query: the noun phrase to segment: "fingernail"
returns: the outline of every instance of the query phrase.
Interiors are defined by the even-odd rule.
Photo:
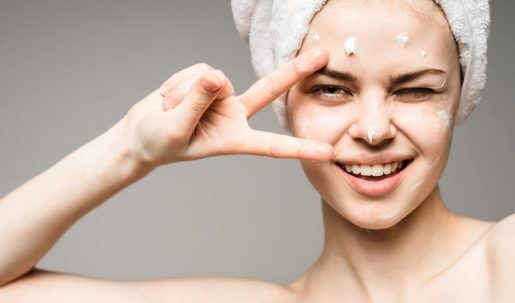
[[[166,84],[164,84],[160,87],[159,91],[162,96],[166,96],[168,93],[170,88],[168,84],[164,83]]]
[[[207,74],[209,75],[204,76],[200,83],[203,88],[207,91],[213,93],[220,89],[220,82],[219,78],[215,75],[211,74]]]

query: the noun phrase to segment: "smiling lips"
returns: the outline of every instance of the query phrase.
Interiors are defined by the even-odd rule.
[[[337,161],[335,163],[343,176],[352,187],[356,191],[364,195],[371,196],[382,196],[394,190],[400,183],[406,173],[405,169],[413,160],[406,157],[402,160],[398,160],[402,157],[364,156],[357,160]]]
[[[368,165],[350,164],[344,164],[344,169],[349,173],[359,176],[379,176],[388,175],[395,172],[397,169],[401,170],[403,163],[402,161],[396,161],[394,162],[383,165],[383,164]]]

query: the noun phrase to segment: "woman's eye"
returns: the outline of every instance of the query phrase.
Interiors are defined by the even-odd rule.
[[[335,86],[329,85],[331,86],[325,86],[320,88],[320,91],[327,94],[331,94],[346,93],[343,89],[336,86]]]
[[[331,101],[335,101],[347,98],[353,94],[346,89],[336,85],[317,85],[311,89],[311,92],[315,94],[318,98],[325,100]]]
[[[400,97],[413,98],[419,99],[424,98],[430,97],[435,94],[435,90],[428,88],[404,88],[406,89],[401,89],[394,92],[394,94],[400,96]]]

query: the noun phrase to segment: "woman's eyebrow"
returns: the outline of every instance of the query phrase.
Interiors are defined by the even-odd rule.
[[[391,85],[396,85],[408,82],[429,74],[446,74],[446,72],[442,70],[434,68],[428,68],[406,73],[395,75],[389,77],[389,81]],[[324,75],[336,79],[349,82],[358,82],[358,77],[348,72],[331,69],[326,66],[316,72],[315,75]]]
[[[430,69],[424,69],[397,75],[390,76],[389,81],[391,85],[396,85],[405,83],[416,79],[428,74],[446,74],[445,71],[438,69],[432,68],[428,68]]]
[[[326,66],[316,72],[315,75],[323,75],[336,79],[344,81],[352,82],[356,82],[358,81],[358,77],[349,72],[339,71],[331,69]]]

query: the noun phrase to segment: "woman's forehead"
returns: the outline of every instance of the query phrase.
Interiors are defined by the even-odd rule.
[[[426,19],[412,9],[402,6],[376,1],[353,5],[337,5],[343,1],[329,2],[313,19],[301,49],[301,53],[313,46],[319,45],[329,50],[331,55],[330,64],[337,65],[344,63],[351,68],[356,67],[365,72],[385,69],[389,71],[401,69],[405,66],[428,66],[448,70],[458,61],[458,51],[451,31],[444,16],[443,12],[430,8],[434,14],[434,20]],[[349,43],[355,46],[355,53],[346,53],[345,47],[349,45],[348,40],[354,40]],[[443,19],[444,27],[441,21],[434,21],[439,18]]]
[[[324,8],[346,7],[350,8],[362,6],[377,6],[379,5],[393,9],[402,10],[408,10],[427,20],[438,22],[444,24],[448,22],[445,20],[434,20],[434,13],[444,13],[435,0],[327,0]]]

